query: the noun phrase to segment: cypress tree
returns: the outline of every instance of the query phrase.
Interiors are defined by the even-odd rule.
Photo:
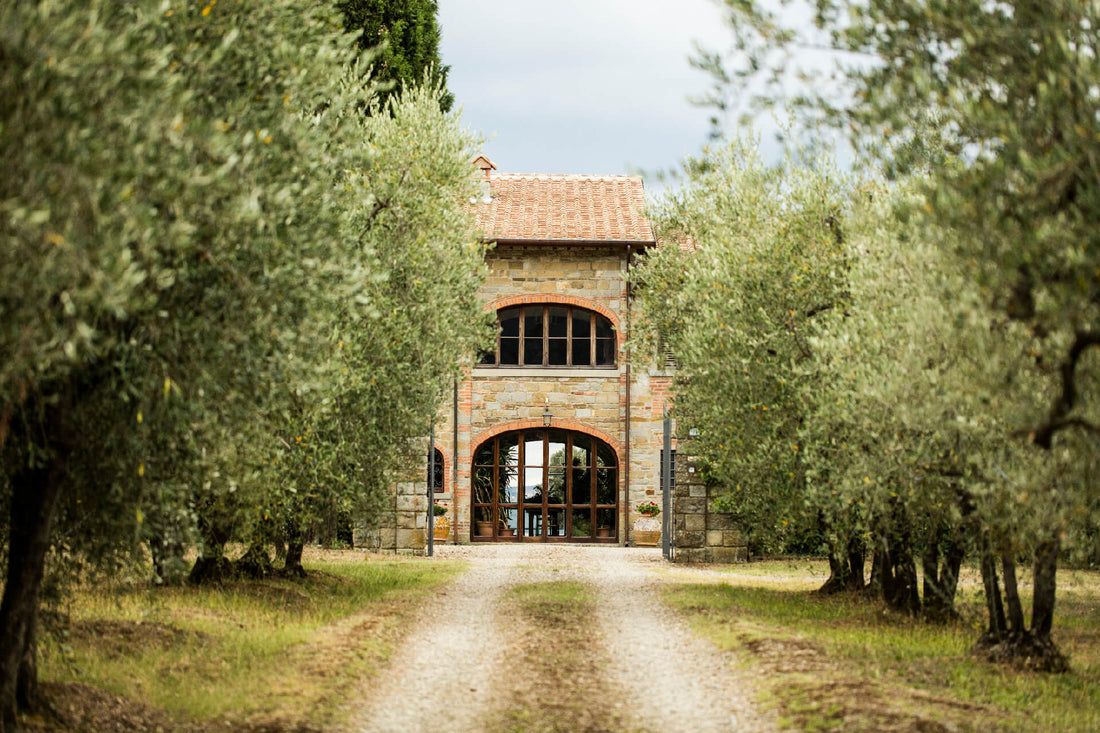
[[[426,79],[443,90],[440,101],[442,111],[447,112],[453,107],[454,97],[445,87],[449,66],[442,64],[439,54],[440,31],[436,19],[438,8],[436,0],[339,0],[337,6],[343,15],[345,31],[359,33],[358,44],[361,49],[376,49],[377,55],[374,60],[374,77],[383,86],[380,95],[383,106],[390,96],[397,95],[405,88],[421,84]]]

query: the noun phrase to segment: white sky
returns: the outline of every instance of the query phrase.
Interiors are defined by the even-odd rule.
[[[710,110],[689,104],[687,96],[705,92],[710,84],[706,74],[691,67],[687,61],[696,39],[709,48],[727,48],[732,37],[723,25],[718,7],[710,0],[438,0],[442,61],[451,66],[447,83],[462,111],[463,124],[487,139],[482,151],[504,172],[533,173],[618,174],[667,170],[676,167],[685,155],[698,152],[707,140]],[[660,185],[646,179],[650,191]]]

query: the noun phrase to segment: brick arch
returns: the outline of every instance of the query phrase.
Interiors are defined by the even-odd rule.
[[[558,429],[582,433],[597,438],[609,446],[615,453],[618,468],[622,469],[622,461],[620,448],[616,440],[603,431],[574,420],[564,419],[552,419],[550,426],[546,428],[542,418],[530,419],[513,421],[500,424],[486,430],[476,436],[471,443],[474,447],[471,458],[482,444],[496,436],[510,432],[535,429]]]
[[[512,306],[530,304],[556,304],[577,306],[598,313],[608,319],[615,328],[616,333],[621,333],[620,325],[618,316],[604,305],[593,300],[573,295],[552,293],[540,294],[531,294],[513,295],[500,298],[485,304],[486,311],[493,312]]]

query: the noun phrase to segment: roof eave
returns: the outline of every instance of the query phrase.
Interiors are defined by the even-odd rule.
[[[537,238],[482,237],[484,242],[502,245],[530,245],[545,246],[549,245],[568,246],[615,247],[635,246],[642,250],[657,245],[656,239],[632,239],[628,240],[596,239],[571,239]]]

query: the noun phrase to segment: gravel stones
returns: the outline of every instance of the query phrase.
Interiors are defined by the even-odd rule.
[[[362,731],[462,731],[491,729],[499,723],[503,699],[501,682],[524,674],[524,666],[506,655],[511,625],[502,612],[504,591],[516,584],[571,580],[587,585],[595,602],[595,619],[578,619],[578,623],[593,623],[594,653],[600,656],[598,690],[615,690],[614,699],[595,698],[591,705],[607,709],[608,724],[588,730],[715,731],[763,731],[776,729],[775,719],[756,708],[751,680],[735,666],[736,658],[693,636],[657,596],[661,584],[668,581],[657,571],[665,566],[657,549],[561,545],[482,545],[437,547],[440,558],[460,558],[470,563],[470,570],[443,589],[423,610],[418,623],[384,671],[364,690],[367,698],[351,728]],[[532,721],[531,730],[558,730],[554,721]],[[580,697],[593,686],[592,680],[576,680]],[[547,690],[548,695],[570,695],[569,689]]]

